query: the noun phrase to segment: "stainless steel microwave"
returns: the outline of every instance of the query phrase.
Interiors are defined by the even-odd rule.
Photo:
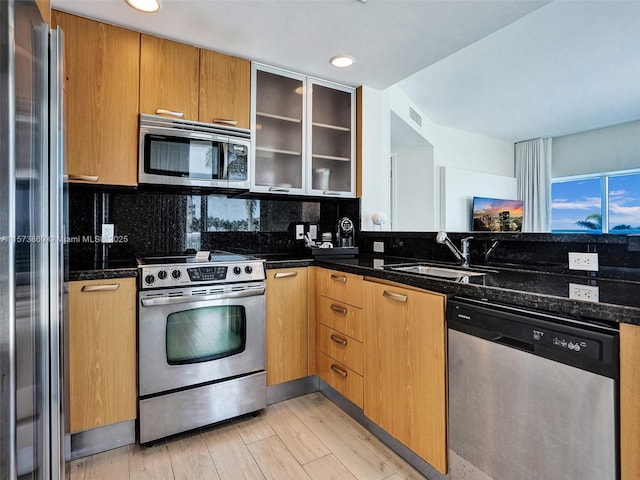
[[[139,165],[138,180],[140,184],[172,185],[237,189],[250,189],[250,176],[251,134],[249,130],[150,115],[141,114],[139,134]]]

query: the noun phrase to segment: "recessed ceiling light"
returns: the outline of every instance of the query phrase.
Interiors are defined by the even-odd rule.
[[[355,61],[356,60],[352,57],[347,55],[336,55],[330,59],[330,63],[335,67],[339,68],[343,68],[351,66]]]
[[[152,13],[158,11],[160,7],[160,4],[158,0],[125,0],[130,6],[137,10],[147,13]]]

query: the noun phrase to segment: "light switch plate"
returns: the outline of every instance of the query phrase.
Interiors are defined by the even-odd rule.
[[[296,224],[295,227],[295,239],[298,240],[304,239],[305,232],[304,231],[304,224]]]
[[[309,236],[311,240],[317,240],[318,236],[318,226],[315,224],[310,224],[309,227]]]
[[[102,224],[102,229],[101,242],[104,243],[113,243],[114,241],[114,225],[112,224]]]
[[[373,244],[373,251],[377,253],[384,253],[384,242],[374,241]]]

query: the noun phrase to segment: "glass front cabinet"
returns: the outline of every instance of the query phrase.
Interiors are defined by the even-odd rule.
[[[355,197],[355,88],[323,81],[264,65],[254,63],[252,69],[253,156],[251,191],[283,194],[344,197]]]

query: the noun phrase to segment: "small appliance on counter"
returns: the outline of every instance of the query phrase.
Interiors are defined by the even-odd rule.
[[[331,233],[322,233],[322,242],[319,246],[309,245],[311,248],[311,252],[314,257],[333,258],[346,258],[355,257],[359,252],[358,247],[354,246],[354,226],[352,221],[347,217],[343,217],[338,222],[336,230],[336,239],[335,244],[331,242]]]
[[[354,226],[352,221],[348,217],[344,217],[339,220],[337,227],[337,246],[342,248],[345,247],[354,247]]]

